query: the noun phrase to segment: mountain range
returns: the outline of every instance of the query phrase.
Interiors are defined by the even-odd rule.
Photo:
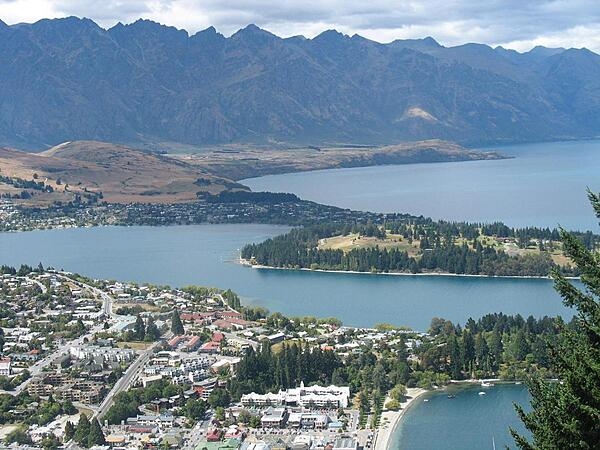
[[[88,19],[70,17],[9,26],[0,20],[0,145],[41,150],[65,141],[87,139],[163,148],[176,143],[197,146],[237,142],[256,143],[300,143],[306,145],[346,143],[383,144],[430,138],[451,140],[466,145],[583,138],[600,136],[600,56],[586,49],[537,48],[525,53],[478,44],[444,47],[431,38],[378,43],[357,35],[351,36],[328,30],[310,40],[303,37],[280,38],[252,24],[227,38],[212,27],[195,34],[142,19],[128,25],[119,24],[107,30]]]

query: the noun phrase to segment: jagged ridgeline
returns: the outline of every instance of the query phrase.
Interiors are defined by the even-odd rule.
[[[251,24],[227,38],[211,27],[195,34],[143,20],[127,25],[119,24],[107,30],[89,20],[72,17],[10,26],[0,21],[0,60],[7,69],[0,71],[0,144],[21,148],[39,149],[67,141],[90,139],[114,142],[155,144],[169,142],[197,145],[234,142],[321,142],[387,143],[435,137],[470,144],[557,140],[600,135],[600,56],[586,49],[554,49],[539,47],[524,53],[478,44],[444,47],[432,39],[398,40],[385,45],[356,35],[351,37],[330,29],[311,39],[296,37],[284,39]]]
[[[498,276],[548,276],[552,268],[560,268],[565,273],[576,277],[578,271],[562,253],[559,230],[546,228],[511,228],[502,223],[484,224],[456,223],[414,217],[380,223],[325,223],[292,230],[288,233],[257,244],[246,245],[241,252],[242,258],[252,264],[281,268],[306,268],[310,269],[392,273],[441,273]],[[589,249],[595,249],[600,243],[599,236],[587,232],[576,234]]]

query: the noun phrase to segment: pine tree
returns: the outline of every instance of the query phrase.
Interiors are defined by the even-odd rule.
[[[157,341],[160,337],[160,332],[153,319],[150,317],[147,322],[145,334],[145,340],[150,341],[148,342],[153,342]]]
[[[136,321],[134,327],[134,335],[136,340],[140,341],[144,340],[145,336],[145,325],[143,320],[141,316],[138,314],[136,318]]]
[[[79,421],[74,434],[73,439],[80,444],[87,443],[87,439],[90,431],[90,423],[86,415],[82,413],[80,416]]]
[[[87,437],[87,446],[90,447],[97,445],[106,445],[105,437],[101,428],[100,424],[96,418],[91,423],[89,433]]]
[[[67,421],[65,425],[63,442],[65,443],[72,439],[75,433],[75,428],[72,422],[68,421]]]
[[[174,335],[181,335],[185,334],[185,331],[177,309],[176,308],[173,312],[172,318],[171,331],[172,331]]]
[[[573,449],[580,450],[597,449],[600,441],[600,255],[587,249],[584,244],[572,235],[561,229],[561,237],[564,252],[575,264],[580,271],[585,290],[580,290],[556,270],[553,274],[555,288],[561,295],[566,306],[575,308],[577,312],[574,327],[565,327],[561,330],[559,342],[550,346],[550,361],[560,381],[554,382],[535,377],[531,378],[528,383],[532,399],[532,411],[526,414],[520,405],[516,407],[518,413],[525,426],[533,433],[531,442],[511,429],[511,433],[519,447],[526,450],[549,449]],[[588,191],[588,195],[598,218],[600,219],[600,197]]]

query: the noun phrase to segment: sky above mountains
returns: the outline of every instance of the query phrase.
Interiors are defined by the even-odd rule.
[[[181,28],[193,33],[212,25],[225,35],[229,35],[251,22],[282,37],[297,35],[312,37],[327,29],[334,29],[350,35],[357,34],[381,42],[389,42],[396,39],[419,38],[431,35],[445,46],[474,42],[526,51],[537,45],[552,47],[583,47],[600,52],[600,3],[596,0],[494,0],[487,1],[459,0],[248,0],[0,0],[0,19],[9,24],[74,15],[89,18],[107,28],[119,22],[129,23],[141,17]]]

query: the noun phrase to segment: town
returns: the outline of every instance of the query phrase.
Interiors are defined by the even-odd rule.
[[[402,348],[402,353],[418,346],[428,335],[400,329],[357,329],[343,326],[336,319],[292,319],[257,308],[243,308],[236,293],[215,288],[189,287],[176,288],[86,278],[79,275],[40,267],[22,266],[18,269],[3,266],[0,271],[1,329],[0,392],[0,435],[4,442],[26,448],[94,448],[135,449],[148,448],[223,449],[321,449],[346,450],[372,447],[381,421],[385,393],[370,404],[360,386],[337,375],[343,362],[368,355],[373,348]],[[317,377],[308,370],[283,377],[287,380],[255,393],[249,386],[239,387],[253,376],[249,373],[252,358],[276,358],[293,353],[294,359],[311,363],[313,358],[324,367]],[[397,400],[388,399],[388,407],[398,410]]]

